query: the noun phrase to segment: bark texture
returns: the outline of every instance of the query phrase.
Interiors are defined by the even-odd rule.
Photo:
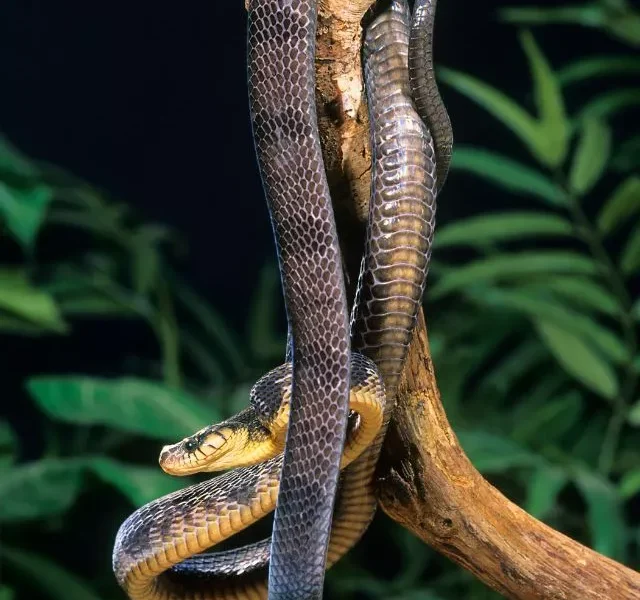
[[[386,513],[439,552],[447,556],[506,597],[516,599],[586,600],[593,599],[640,600],[640,574],[589,549],[540,522],[512,503],[480,475],[467,458],[448,422],[440,398],[429,350],[425,323],[422,313],[404,373],[395,414],[386,440],[380,465],[380,503]],[[320,0],[317,57],[318,114],[324,152],[344,253],[350,291],[354,290],[362,248],[363,225],[366,220],[370,185],[370,160],[369,135],[360,59],[362,19],[373,0]]]

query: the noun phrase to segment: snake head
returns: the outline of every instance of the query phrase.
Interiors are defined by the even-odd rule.
[[[160,454],[159,461],[161,468],[168,474],[182,476],[197,473],[222,471],[227,469],[251,465],[269,459],[282,450],[278,441],[258,419],[252,409],[248,409],[221,423],[208,426],[175,444],[164,446]]]

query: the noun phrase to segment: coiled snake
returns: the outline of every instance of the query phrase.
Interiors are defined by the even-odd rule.
[[[251,0],[249,7],[249,81],[256,144],[276,237],[283,274],[283,282],[294,347],[293,367],[285,365],[271,372],[253,387],[250,409],[221,424],[208,427],[162,452],[161,463],[168,472],[181,473],[238,467],[222,475],[151,502],[134,512],[121,526],[115,542],[113,565],[117,579],[132,600],[266,598],[269,540],[230,551],[199,554],[275,509],[279,487],[299,509],[298,522],[312,523],[320,532],[332,529],[325,561],[324,551],[310,566],[309,579],[289,579],[291,571],[301,577],[294,548],[308,538],[290,540],[296,529],[295,514],[288,517],[292,528],[276,539],[282,567],[293,569],[275,580],[283,597],[304,597],[318,586],[317,571],[332,565],[356,543],[372,519],[376,508],[374,472],[425,284],[434,224],[436,190],[444,183],[451,153],[451,127],[434,82],[431,53],[435,0],[415,0],[412,18],[405,0],[396,0],[367,27],[363,52],[372,144],[372,189],[365,251],[351,324],[352,348],[363,354],[350,355],[342,334],[348,325],[336,235],[319,149],[313,97],[287,94],[268,83],[279,78],[308,87],[312,77],[316,10],[313,0]],[[323,496],[332,486],[332,461],[336,452],[343,474],[331,525],[332,498]],[[283,435],[291,409],[287,447],[292,449],[291,469],[281,472]],[[342,422],[346,409],[343,394],[352,410],[344,453],[340,461],[343,439]],[[297,204],[299,197],[313,199],[301,231]],[[313,455],[330,457],[318,468],[300,467]],[[324,436],[321,441],[310,436],[315,424]],[[272,63],[269,48],[280,60]]]

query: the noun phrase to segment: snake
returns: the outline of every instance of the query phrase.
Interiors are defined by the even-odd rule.
[[[354,363],[355,352],[351,355],[348,432],[340,467],[344,467],[336,500],[326,561],[315,566],[330,567],[355,544],[367,528],[376,511],[375,469],[424,289],[435,222],[435,199],[446,178],[452,147],[451,125],[433,77],[431,46],[435,0],[416,0],[412,16],[404,0],[392,0],[391,5],[367,26],[363,53],[372,153],[372,190],[366,239],[358,290],[350,319],[351,347],[376,365],[377,371],[370,371],[371,363]],[[292,415],[290,386],[295,390],[295,366],[257,383],[250,410],[214,427],[207,427],[174,446],[163,449],[160,463],[175,475],[238,466],[227,473],[163,497],[138,509],[120,527],[114,548],[113,568],[119,583],[133,600],[186,599],[198,600],[266,598],[270,540],[229,551],[200,554],[273,510],[284,478],[280,471],[283,461],[281,433],[274,437],[271,427],[280,430]],[[380,419],[365,411],[361,416],[355,396],[364,383],[377,405],[383,408]],[[380,382],[376,377],[383,379],[385,401],[379,397]],[[281,391],[264,400],[267,388]],[[301,509],[308,500],[303,496],[296,496]],[[361,442],[374,437],[363,452]],[[293,0],[285,0],[282,4],[300,6]],[[415,100],[420,97],[428,99],[421,104]]]

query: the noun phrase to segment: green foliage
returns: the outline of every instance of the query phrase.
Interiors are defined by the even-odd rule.
[[[0,217],[5,223],[8,229],[26,251],[32,249],[35,239],[44,219],[47,208],[53,198],[53,190],[37,179],[38,172],[36,168],[10,144],[4,136],[0,136]]]
[[[427,291],[435,366],[448,410],[448,360],[458,365],[452,398],[457,432],[468,456],[485,474],[524,473],[522,495],[524,508],[539,518],[549,519],[562,530],[565,511],[577,512],[564,496],[569,487],[580,494],[584,505],[583,539],[600,552],[624,562],[640,560],[638,548],[630,536],[633,521],[624,504],[640,492],[639,457],[636,428],[640,422],[637,300],[632,303],[631,282],[640,272],[640,189],[637,176],[637,133],[617,147],[613,120],[623,109],[640,104],[636,87],[613,89],[586,99],[575,109],[564,102],[564,89],[592,78],[640,72],[640,60],[635,56],[599,56],[578,60],[555,73],[529,34],[520,35],[529,63],[537,115],[533,116],[507,95],[466,74],[444,70],[442,80],[488,112],[519,138],[538,164],[529,166],[504,157],[492,148],[455,147],[452,166],[455,171],[484,179],[489,184],[539,203],[537,210],[475,216],[439,227],[436,236],[436,280]],[[621,23],[613,24],[610,8],[604,2],[572,7],[507,9],[501,13],[508,21],[531,25],[555,22],[586,22],[630,41],[639,16],[628,6],[621,6],[631,25],[623,31]],[[487,320],[510,314],[522,317],[502,336],[497,331],[489,344],[480,343],[487,330],[481,325],[464,332],[465,342],[458,341],[452,329],[469,311]],[[449,249],[471,248],[472,256],[447,262]],[[437,316],[444,298],[452,318]],[[473,426],[471,441],[465,441],[464,427]],[[500,348],[510,349],[511,357],[496,356]],[[472,355],[473,365],[459,368]],[[610,175],[615,171],[623,177],[616,182]],[[640,43],[639,28],[634,43]],[[469,349],[461,353],[461,342]]]
[[[507,8],[500,11],[502,18],[507,22],[525,25],[573,24],[600,29],[615,38],[634,47],[640,47],[640,15],[627,0],[596,0],[574,5],[548,8],[544,7],[529,7]]]
[[[193,433],[207,423],[221,420],[220,414],[184,393],[153,382],[131,379],[109,380],[85,377],[38,377],[30,380],[28,384],[29,391],[42,410],[55,419],[82,425],[104,424],[110,427],[159,439],[181,438]]]
[[[477,468],[530,513],[609,556],[638,568],[640,564],[640,525],[629,509],[640,494],[640,357],[639,348],[640,302],[630,291],[640,271],[640,133],[619,130],[616,120],[622,111],[640,103],[639,89],[628,86],[580,96],[580,105],[571,104],[572,90],[589,80],[639,74],[640,60],[634,54],[592,55],[561,66],[537,45],[544,37],[523,30],[518,37],[531,79],[530,93],[521,99],[463,72],[440,69],[441,81],[484,109],[524,150],[516,160],[500,149],[456,143],[452,178],[474,178],[488,184],[508,208],[439,224],[427,295],[430,342],[439,385],[448,415],[464,449]],[[84,318],[135,320],[147,325],[157,341],[158,357],[144,357],[134,376],[105,377],[103,372],[68,375],[32,373],[24,385],[43,416],[45,449],[38,459],[22,461],[23,443],[7,423],[0,420],[0,523],[9,543],[0,548],[0,567],[8,582],[0,587],[0,600],[37,590],[48,597],[81,600],[120,597],[106,558],[99,566],[101,584],[89,584],[96,574],[75,576],[62,555],[49,556],[39,540],[45,531],[59,544],[78,526],[73,510],[93,494],[104,494],[105,522],[119,523],[136,506],[190,484],[190,480],[169,477],[154,463],[160,447],[245,408],[252,383],[284,356],[285,337],[276,324],[281,307],[278,273],[272,261],[266,264],[256,284],[245,332],[234,332],[221,316],[169,267],[171,253],[182,248],[182,239],[165,226],[145,222],[105,193],[50,165],[35,164],[0,136],[0,222],[25,256],[24,267],[0,265],[0,333],[25,336],[74,335],[75,323]],[[328,573],[329,596],[436,600],[497,597],[461,569],[440,558],[405,531],[380,520],[387,550],[381,570],[361,544]],[[625,0],[602,0],[569,6],[503,9],[502,19],[534,28],[558,22],[584,25],[636,47],[640,44],[640,16]],[[72,229],[83,236],[87,245],[77,257],[38,265],[34,251],[42,227],[58,233]],[[110,549],[112,536],[92,540],[96,547]],[[444,188],[447,204],[457,200]],[[135,465],[125,457],[141,456]]]
[[[497,153],[483,149],[461,146],[456,146],[453,157],[453,167],[458,170],[463,170],[493,181],[498,185],[515,193],[535,197],[551,204],[565,204],[565,193],[543,174]]]
[[[0,557],[10,566],[14,569],[27,581],[26,585],[28,589],[38,588],[44,593],[55,600],[100,600],[99,596],[94,593],[88,584],[48,559],[38,555],[15,549],[3,547],[0,551]]]
[[[129,465],[104,457],[97,457],[88,461],[86,466],[94,472],[100,479],[114,487],[130,500],[133,505],[137,507],[182,488],[192,483],[189,479],[168,478],[158,467],[144,467]]]
[[[5,474],[0,482],[0,523],[19,522],[59,514],[67,510],[77,498],[82,486],[82,461],[77,459],[60,459],[50,458],[14,467]]]
[[[54,300],[50,295],[32,286],[27,279],[23,271],[14,269],[4,268],[0,270],[0,327],[10,330],[28,333],[53,332],[62,333],[66,331],[66,325]]]
[[[578,195],[586,193],[595,185],[602,175],[608,162],[611,142],[611,133],[607,125],[595,118],[588,118],[583,121],[581,134],[569,175],[569,188],[573,193]]]

